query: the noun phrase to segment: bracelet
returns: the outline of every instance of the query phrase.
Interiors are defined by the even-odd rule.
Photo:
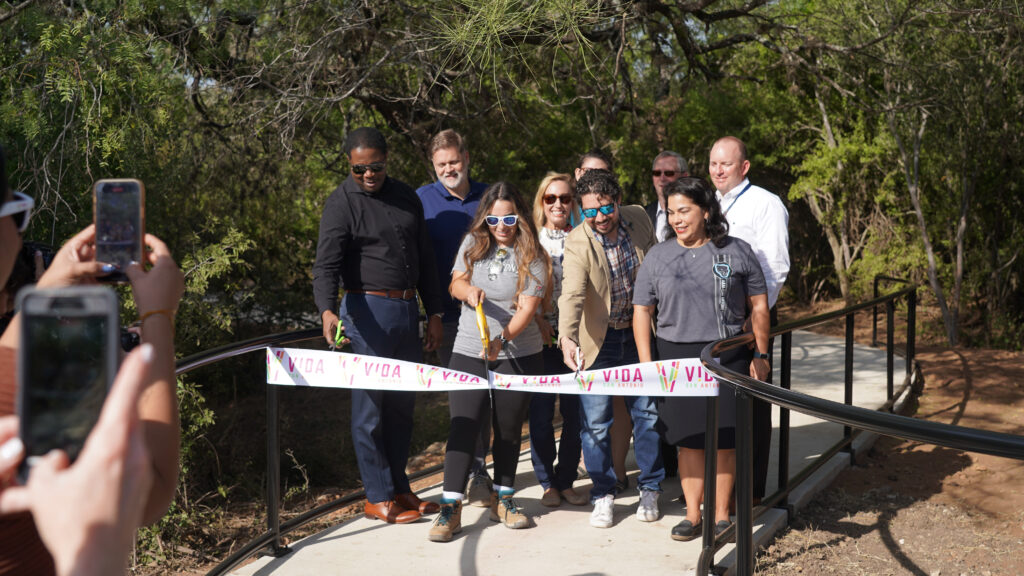
[[[163,315],[169,320],[172,331],[172,341],[175,336],[175,326],[174,322],[175,318],[175,311],[168,309],[158,309],[156,310],[152,310],[145,313],[140,316],[139,321],[140,326],[143,327],[146,320],[155,315]]]

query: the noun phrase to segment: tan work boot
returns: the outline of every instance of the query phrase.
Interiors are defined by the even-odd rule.
[[[439,513],[430,529],[428,535],[429,541],[440,542],[448,542],[452,540],[453,536],[461,531],[461,520],[462,500],[457,500],[449,502],[442,499]]]
[[[496,522],[502,522],[507,528],[516,529],[527,528],[529,525],[529,518],[521,510],[513,498],[513,492],[504,493],[499,495],[497,492],[492,492],[490,519]]]

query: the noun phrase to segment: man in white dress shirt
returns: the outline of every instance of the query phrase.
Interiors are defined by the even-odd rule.
[[[663,151],[655,157],[652,167],[652,181],[656,194],[656,200],[644,207],[650,218],[655,231],[656,239],[659,243],[669,237],[675,238],[675,234],[668,225],[665,208],[666,202],[664,194],[664,187],[680,178],[689,177],[688,162],[679,153],[672,151]]]
[[[709,172],[716,189],[722,211],[729,224],[729,235],[746,241],[756,254],[766,280],[768,301],[774,326],[777,322],[775,305],[782,286],[787,278],[790,266],[788,234],[788,212],[780,198],[775,194],[753,184],[746,178],[750,165],[745,144],[737,138],[729,136],[717,140],[710,152]],[[764,497],[770,451],[772,425],[770,403],[755,400],[753,414],[754,471],[753,492],[755,504]]]

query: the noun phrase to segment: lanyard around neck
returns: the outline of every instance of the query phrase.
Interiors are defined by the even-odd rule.
[[[742,195],[751,187],[752,183],[748,181],[747,185],[740,192],[723,212],[723,216],[725,216]]]

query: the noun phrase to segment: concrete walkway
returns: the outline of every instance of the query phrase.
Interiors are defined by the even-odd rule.
[[[634,518],[639,496],[635,487],[635,463],[631,463],[631,489],[616,499],[614,526],[606,530],[589,527],[590,506],[576,507],[563,502],[561,508],[546,508],[539,503],[542,491],[534,476],[528,450],[521,455],[516,483],[519,503],[534,520],[531,529],[509,530],[489,520],[486,508],[465,507],[463,514],[463,532],[450,543],[440,544],[426,540],[432,516],[409,525],[390,525],[357,517],[290,545],[293,551],[283,558],[260,558],[233,573],[239,575],[294,575],[331,574],[505,576],[676,574],[694,573],[699,554],[701,539],[685,543],[670,540],[670,529],[683,518],[678,478],[665,479],[660,500],[661,518],[648,524]],[[799,331],[793,337],[793,391],[843,402],[843,340]],[[791,414],[791,471],[793,475],[841,438],[843,427],[795,413]],[[854,404],[873,409],[885,403],[885,350],[856,347]],[[798,507],[849,465],[848,455],[840,455],[789,500]],[[784,509],[774,509],[761,516],[755,529],[755,544],[764,544],[789,521]],[[768,493],[776,491],[778,428],[774,434]],[[716,565],[731,567],[733,545],[725,546],[716,558]],[[440,485],[420,492],[421,497],[438,500]],[[903,359],[897,357],[895,379],[898,385],[904,375]],[[577,481],[576,490],[589,491],[589,479]],[[778,408],[772,421],[778,425]],[[873,439],[860,442],[861,449]]]

